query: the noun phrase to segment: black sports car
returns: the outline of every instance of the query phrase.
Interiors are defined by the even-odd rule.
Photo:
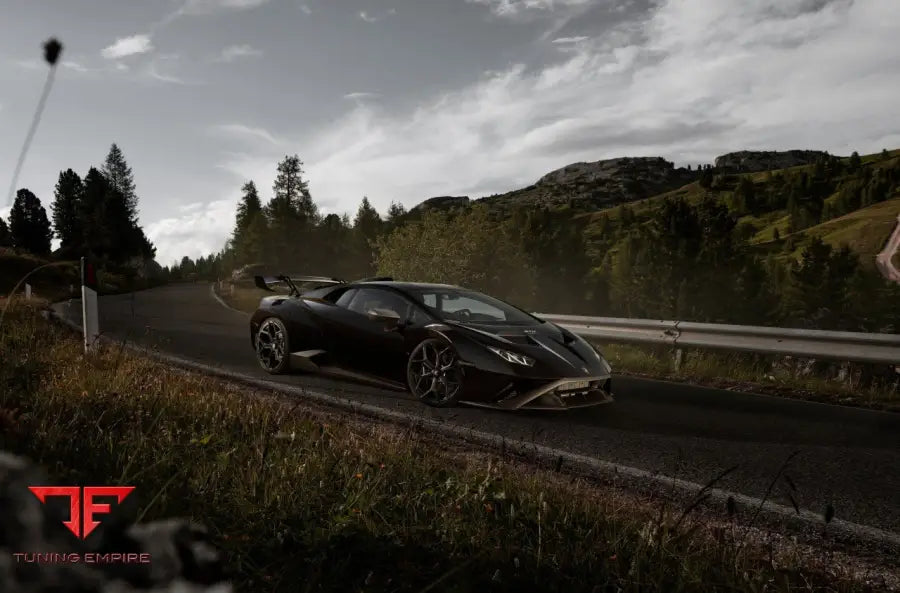
[[[598,351],[580,337],[567,330],[482,293],[451,285],[399,282],[385,277],[351,282],[321,277],[255,277],[256,286],[274,292],[274,286],[286,287],[290,293],[264,297],[250,321],[250,338],[261,367],[273,375],[294,370],[337,375],[410,392],[425,404],[440,407],[464,404],[503,409],[569,409],[612,402],[610,366]],[[301,293],[298,285],[313,284]]]

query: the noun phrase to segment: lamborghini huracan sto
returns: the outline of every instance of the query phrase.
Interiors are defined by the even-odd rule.
[[[302,276],[255,277],[256,286],[277,294],[264,297],[250,320],[250,337],[259,365],[269,373],[307,372],[327,374],[409,392],[425,404],[442,408],[462,404],[510,410],[526,409],[563,410],[612,402],[610,366],[595,348],[576,334],[483,293],[451,285],[397,282],[387,277],[350,282],[331,278]]]

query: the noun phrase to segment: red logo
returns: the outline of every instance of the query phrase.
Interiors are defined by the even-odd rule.
[[[32,486],[28,489],[36,496],[41,503],[46,503],[47,497],[69,497],[70,519],[62,523],[77,537],[84,539],[101,523],[94,519],[96,514],[110,513],[110,504],[94,502],[96,497],[114,497],[119,504],[134,490],[134,486],[100,486],[83,488],[84,494],[82,498],[81,492],[82,488],[77,486]],[[82,530],[81,519],[83,515],[84,522]]]

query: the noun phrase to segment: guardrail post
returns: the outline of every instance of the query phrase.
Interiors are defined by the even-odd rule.
[[[234,284],[231,284],[230,287],[230,295],[233,296],[234,296],[235,291],[235,287]]]
[[[26,283],[25,286],[25,298],[26,300],[30,300],[32,296],[32,288],[30,284]]]
[[[99,318],[97,293],[98,285],[95,266],[88,258],[81,257],[81,266],[82,304],[82,310],[84,341],[85,353],[89,352],[95,345],[99,337]]]
[[[683,362],[684,352],[682,349],[679,348],[675,350],[674,357],[674,369],[676,372],[680,371]]]

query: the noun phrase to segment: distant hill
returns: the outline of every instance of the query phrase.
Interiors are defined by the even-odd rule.
[[[465,196],[442,196],[430,198],[411,209],[410,213],[415,217],[425,211],[464,208],[476,202],[503,210],[518,206],[554,207],[567,206],[583,211],[594,211],[645,199],[672,191],[698,180],[701,169],[676,168],[674,163],[662,157],[620,157],[596,161],[573,163],[543,175],[533,185],[503,193],[475,199]],[[715,167],[708,166],[716,173],[767,171],[814,164],[817,159],[828,156],[826,152],[811,150],[791,150],[787,151],[742,151],[729,153],[715,158]]]
[[[874,254],[880,251],[895,225],[900,203],[900,150],[863,155],[855,166],[850,157],[837,157],[818,150],[790,150],[786,151],[736,151],[716,157],[714,165],[698,169],[676,168],[673,163],[661,157],[623,157],[587,163],[573,163],[544,175],[528,187],[476,199],[465,196],[441,196],[426,200],[410,210],[407,216],[413,220],[426,211],[464,210],[477,203],[487,205],[493,214],[502,217],[515,207],[565,212],[587,224],[586,231],[589,238],[607,233],[601,219],[618,217],[618,207],[624,204],[639,218],[646,218],[667,199],[681,198],[695,204],[708,197],[723,201],[736,218],[747,243],[755,248],[778,251],[779,258],[795,257],[809,238],[817,236],[833,246],[848,245],[874,266]],[[749,183],[751,196],[745,196]]]
[[[741,151],[729,153],[715,158],[715,169],[721,172],[739,172],[746,173],[784,169],[799,166],[814,164],[818,159],[829,157],[828,153],[823,151],[809,150],[790,150],[786,151]]]

